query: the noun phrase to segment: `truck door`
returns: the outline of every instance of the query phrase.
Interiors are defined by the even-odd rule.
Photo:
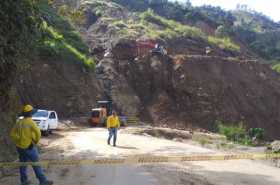
[[[49,116],[49,123],[50,129],[56,129],[58,125],[58,121],[57,116],[55,112],[51,112]]]

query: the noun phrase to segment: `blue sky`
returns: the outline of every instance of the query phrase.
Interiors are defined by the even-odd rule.
[[[210,4],[214,6],[219,6],[227,10],[231,9],[235,9],[236,5],[239,4],[247,4],[249,7],[270,17],[274,20],[276,21],[280,21],[280,0],[190,0],[194,6],[198,6],[206,4]],[[186,2],[186,0],[177,0],[181,2]]]

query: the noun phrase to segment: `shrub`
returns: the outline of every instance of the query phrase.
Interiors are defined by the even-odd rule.
[[[279,74],[280,72],[280,64],[276,64],[272,66],[272,69],[278,72]]]
[[[241,122],[236,126],[232,124],[231,126],[224,125],[222,122],[218,122],[217,128],[218,126],[218,132],[221,134],[225,135],[227,139],[236,142],[240,142],[244,139],[246,138],[246,130],[244,126],[243,127],[243,122]]]
[[[259,140],[263,140],[264,138],[264,129],[262,128],[250,128],[248,133],[249,133],[250,138]]]
[[[220,121],[216,121],[215,124],[217,128],[218,133],[225,135],[228,140],[236,142],[240,144],[247,145],[258,145],[263,144],[260,142],[264,140],[264,129],[260,128],[251,128],[247,131],[242,121],[237,124],[226,124]]]

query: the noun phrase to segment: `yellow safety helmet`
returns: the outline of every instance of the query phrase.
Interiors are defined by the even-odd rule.
[[[23,108],[23,112],[31,112],[33,109],[34,108],[30,105],[24,105]]]

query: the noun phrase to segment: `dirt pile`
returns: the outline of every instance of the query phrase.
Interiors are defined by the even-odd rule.
[[[139,94],[140,98],[144,103],[154,122],[164,124],[181,128],[188,127],[201,127],[207,129],[213,130],[215,120],[222,120],[228,123],[236,123],[242,121],[249,127],[260,127],[266,130],[267,137],[274,138],[279,136],[278,130],[279,130],[280,113],[278,107],[280,99],[280,93],[279,89],[280,83],[279,75],[275,73],[268,67],[257,63],[229,61],[222,58],[217,58],[213,57],[207,58],[190,58],[186,57],[181,64],[176,64],[176,61],[163,59],[160,57],[154,57],[141,61],[151,70],[142,70],[139,66],[136,74],[134,71],[126,78],[131,79],[131,84]],[[144,77],[149,79],[142,79]]]
[[[235,59],[223,57],[193,56],[183,56],[171,58],[167,56],[148,56],[142,59],[134,58],[132,50],[133,42],[125,41],[121,41],[113,49],[113,54],[115,74],[126,78],[121,82],[132,89],[131,95],[136,96],[140,99],[142,109],[140,112],[142,118],[158,124],[179,128],[200,127],[210,130],[215,130],[214,122],[217,120],[222,120],[227,123],[236,123],[243,121],[248,128],[253,127],[260,127],[265,129],[268,138],[275,138],[279,137],[277,130],[279,130],[280,113],[277,108],[280,100],[280,80],[279,75],[270,69],[269,66],[249,61],[239,61]]]

